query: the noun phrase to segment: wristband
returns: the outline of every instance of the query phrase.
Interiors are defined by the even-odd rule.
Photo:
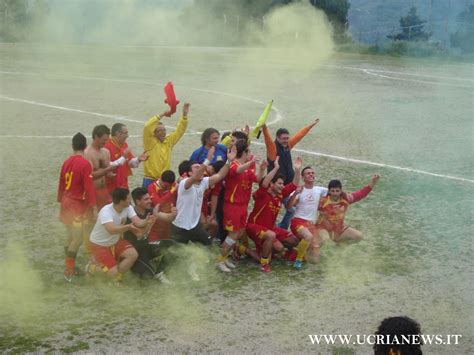
[[[204,165],[209,166],[211,162],[209,161],[211,160],[205,159],[205,161],[203,163]]]
[[[126,160],[126,158],[122,156],[118,159],[110,163],[111,166],[120,166],[124,164]]]

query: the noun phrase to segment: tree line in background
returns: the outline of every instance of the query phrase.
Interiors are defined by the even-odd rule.
[[[230,1],[216,0],[196,0],[184,9],[182,17],[194,28],[206,28],[206,17],[194,16],[192,14],[205,12],[215,21],[222,21],[224,29],[230,33],[227,37],[223,34],[217,39],[228,45],[238,45],[244,43],[244,31],[247,26],[257,24],[264,25],[265,15],[277,7],[286,5],[299,0],[234,0]],[[0,42],[18,42],[34,40],[35,29],[44,24],[51,12],[47,0],[0,0]],[[412,7],[406,15],[400,18],[400,33],[388,36],[393,42],[388,44],[371,46],[368,52],[401,55],[408,54],[415,48],[427,55],[435,54],[444,50],[438,43],[429,41],[432,33],[425,31],[426,21],[420,18],[415,7]],[[350,6],[350,0],[308,0],[311,5],[321,10],[326,14],[334,29],[334,38],[337,44],[345,44],[353,42],[348,31],[348,14]],[[450,37],[451,46],[469,54],[474,53],[474,5],[468,5],[458,16],[458,28]]]
[[[43,24],[49,13],[48,1],[44,0],[0,0],[0,42],[17,42],[28,41],[32,38],[31,34],[34,28]]]

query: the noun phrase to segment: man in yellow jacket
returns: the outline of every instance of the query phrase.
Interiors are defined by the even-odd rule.
[[[144,172],[143,187],[147,188],[147,186],[160,177],[163,171],[170,169],[170,164],[172,148],[180,139],[183,135],[187,127],[188,122],[187,117],[189,110],[190,103],[185,103],[183,109],[183,113],[176,127],[175,131],[167,135],[166,128],[160,120],[161,119],[160,115],[156,115],[151,118],[145,123],[143,133],[143,139],[144,151],[148,154],[149,158],[144,162]]]

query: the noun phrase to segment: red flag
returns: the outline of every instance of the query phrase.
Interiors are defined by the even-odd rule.
[[[168,82],[164,88],[164,93],[165,91],[166,98],[164,102],[169,105],[170,109],[171,110],[167,111],[164,115],[168,117],[169,117],[174,113],[176,112],[176,108],[180,101],[176,99],[176,97],[173,86],[172,82]]]

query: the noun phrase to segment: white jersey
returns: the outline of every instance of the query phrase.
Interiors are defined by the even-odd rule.
[[[176,226],[183,229],[190,230],[197,226],[200,219],[204,193],[209,188],[209,177],[204,177],[199,184],[192,184],[190,188],[186,190],[185,187],[185,183],[188,179],[184,179],[179,183],[177,195],[177,202],[176,206],[177,210],[177,214],[176,218],[172,223]]]
[[[303,219],[308,221],[315,222],[317,214],[320,198],[327,195],[328,189],[323,187],[318,186],[314,186],[310,189],[304,187],[298,197],[298,201],[294,217]]]
[[[120,238],[120,234],[111,234],[105,229],[104,224],[112,222],[116,228],[125,224],[128,217],[130,219],[137,215],[132,206],[124,209],[119,213],[113,208],[113,204],[112,203],[103,207],[100,211],[98,215],[97,221],[91,233],[90,237],[90,241],[95,244],[102,246],[108,247],[116,244]]]

